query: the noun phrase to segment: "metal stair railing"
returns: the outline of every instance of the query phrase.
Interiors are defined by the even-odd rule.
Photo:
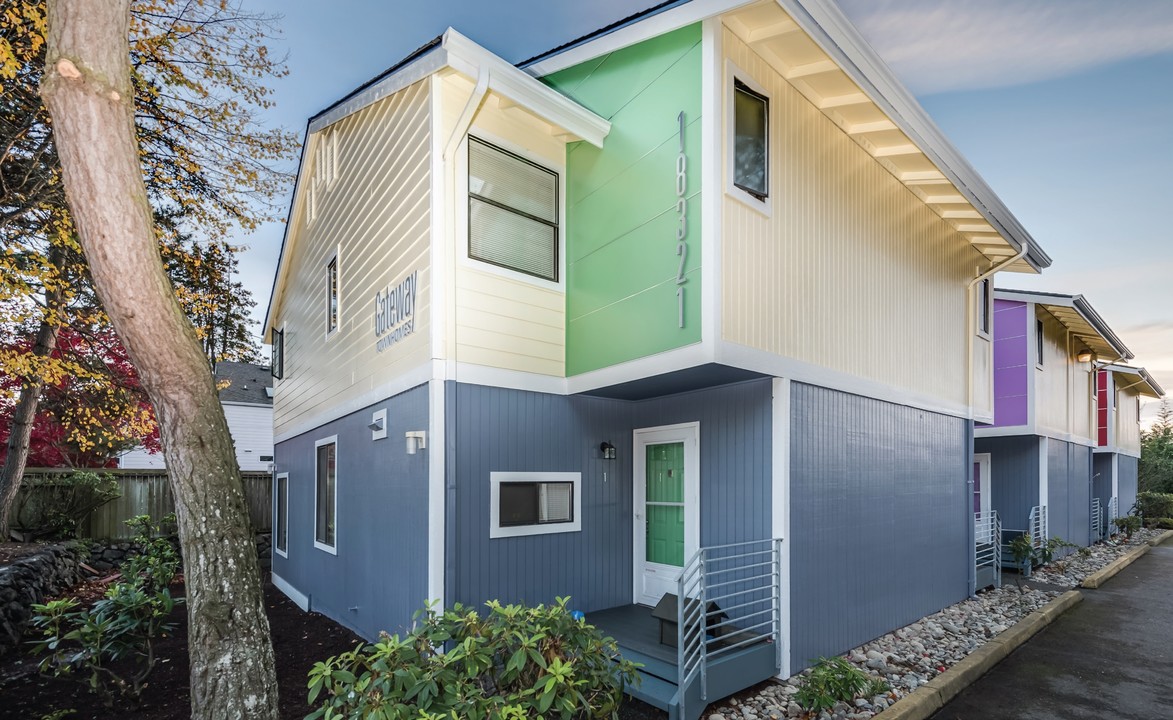
[[[983,567],[989,566],[993,569],[995,587],[1001,587],[1002,571],[1001,553],[1002,543],[1002,529],[1000,520],[996,511],[975,513],[975,574]]]
[[[782,540],[776,538],[700,548],[686,564],[677,583],[677,614],[678,685],[682,702],[691,683],[700,681],[702,702],[708,701],[708,666],[714,660],[755,643],[773,642],[776,656],[775,665],[780,670],[782,659],[780,590],[781,583]]]
[[[1046,544],[1048,531],[1047,522],[1047,506],[1035,506],[1030,510],[1029,521],[1029,532],[1031,537],[1032,545],[1035,549],[1040,549]]]
[[[1103,538],[1104,528],[1103,510],[1100,500],[1097,496],[1096,498],[1092,498],[1091,505],[1091,536],[1094,542]]]
[[[1114,520],[1120,516],[1119,511],[1119,504],[1118,497],[1114,496],[1109,501],[1108,505],[1107,524],[1107,530],[1106,535],[1111,536],[1111,528]]]

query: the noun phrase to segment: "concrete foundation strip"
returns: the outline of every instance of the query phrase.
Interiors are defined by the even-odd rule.
[[[1065,593],[993,638],[944,672],[902,698],[886,710],[876,715],[873,720],[925,720],[992,668],[999,662],[1070,608],[1082,600],[1082,594],[1075,589]]]
[[[1091,589],[1098,589],[1109,579],[1113,577],[1146,553],[1152,548],[1160,544],[1173,535],[1173,531],[1167,531],[1150,540],[1118,558],[1114,561],[1086,578],[1081,585],[1082,588]]]

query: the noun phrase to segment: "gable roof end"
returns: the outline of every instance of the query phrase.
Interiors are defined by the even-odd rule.
[[[1136,386],[1140,394],[1159,399],[1165,394],[1163,389],[1145,368],[1116,364],[1111,364],[1102,369],[1127,377],[1123,383],[1125,387]],[[1121,387],[1121,380],[1117,380],[1117,387]]]
[[[995,290],[995,299],[1036,303],[1044,307],[1066,327],[1073,333],[1086,342],[1091,350],[1095,351],[1100,360],[1114,361],[1131,359],[1135,356],[1082,295],[1068,295],[1044,292],[1003,289],[999,288]]]

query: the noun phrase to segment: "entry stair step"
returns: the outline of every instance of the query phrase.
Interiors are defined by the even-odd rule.
[[[678,689],[676,682],[678,677],[676,666],[645,654],[621,646],[620,651],[623,657],[632,662],[640,664],[639,673],[641,681],[638,687],[626,687],[627,694],[664,711],[670,711]]]

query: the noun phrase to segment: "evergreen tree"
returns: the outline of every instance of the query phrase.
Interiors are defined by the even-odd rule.
[[[1139,472],[1138,483],[1140,491],[1167,493],[1173,493],[1173,410],[1170,406],[1168,399],[1162,399],[1156,422],[1148,429],[1141,432],[1141,456],[1139,462]]]

